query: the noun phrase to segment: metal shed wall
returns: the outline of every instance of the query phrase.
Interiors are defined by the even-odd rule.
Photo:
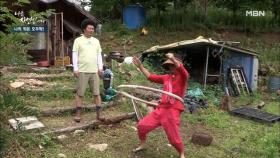
[[[255,90],[257,87],[257,78],[258,60],[255,56],[247,54],[232,52],[231,51],[228,55],[228,57],[224,59],[223,64],[223,73],[226,75],[227,73],[228,72],[228,68],[233,67],[242,67],[244,71],[248,84],[251,90]]]

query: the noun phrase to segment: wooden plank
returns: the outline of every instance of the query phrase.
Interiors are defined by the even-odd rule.
[[[249,95],[249,93],[248,84],[247,84],[242,68],[241,70],[241,74],[243,78],[245,85],[246,90]]]
[[[239,84],[237,84],[241,86],[241,89],[244,94],[244,88],[242,83],[242,79],[239,72],[241,70],[237,69],[235,70],[236,72]]]
[[[234,69],[231,69],[231,73],[233,81],[236,86],[238,93],[241,94],[240,91],[238,84],[236,80],[235,73],[234,74]]]
[[[133,99],[131,99],[134,109],[135,113],[137,117],[137,120],[140,121],[143,117],[143,116],[140,110],[138,105],[137,105]]]
[[[65,55],[64,48],[64,36],[63,23],[63,19],[64,21],[63,17],[64,19],[63,12],[61,12],[61,48],[63,63],[63,67],[65,67],[64,58],[64,53]]]

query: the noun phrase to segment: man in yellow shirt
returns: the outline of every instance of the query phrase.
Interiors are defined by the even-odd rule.
[[[81,114],[82,100],[87,87],[89,82],[92,93],[96,107],[97,116],[96,117],[100,120],[105,120],[100,117],[101,99],[99,89],[99,77],[103,72],[103,65],[101,53],[102,51],[99,40],[93,37],[92,36],[96,27],[96,23],[86,18],[81,24],[81,28],[84,33],[79,37],[75,39],[73,46],[72,55],[74,76],[78,78],[75,98],[76,104],[76,115],[74,119],[76,122],[80,122],[81,118]]]

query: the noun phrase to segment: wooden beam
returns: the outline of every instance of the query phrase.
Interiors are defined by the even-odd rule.
[[[71,126],[59,129],[54,130],[49,132],[45,132],[41,134],[52,134],[67,133],[72,132],[76,130],[82,130],[91,129],[100,125],[104,125],[115,124],[125,120],[131,119],[135,117],[135,112],[131,113],[125,114],[110,118],[105,121],[101,121],[97,120],[93,121],[90,123],[82,124],[75,126]]]
[[[76,107],[74,106],[70,107],[57,108],[44,110],[40,112],[41,115],[46,117],[48,116],[52,116],[59,115],[67,113],[71,113],[71,114],[75,112],[76,111]],[[82,110],[87,111],[95,111],[96,106],[94,105],[88,105],[83,107],[82,106]],[[102,108],[109,108],[114,106],[118,103],[116,103],[112,101],[113,102],[106,103],[102,105]]]

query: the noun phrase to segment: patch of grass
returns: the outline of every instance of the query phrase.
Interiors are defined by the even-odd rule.
[[[24,115],[37,115],[38,113],[38,111],[37,110],[33,108],[21,99],[16,96],[18,95],[14,93],[9,91],[5,91],[7,92],[1,92],[0,97],[0,113],[3,119],[7,119],[10,117],[18,117]]]
[[[242,119],[237,119],[232,123],[230,128],[226,131],[224,139],[221,143],[225,148],[230,149],[233,153],[239,157],[268,157],[266,158],[278,156],[279,154],[277,150],[279,147],[279,139],[276,138],[279,137],[279,132],[275,132],[279,129],[279,124],[275,124],[271,127],[262,124],[247,120],[240,118]]]
[[[234,102],[234,106],[236,107],[245,106],[255,106],[261,103],[261,101],[265,99],[262,95],[261,93],[256,91],[257,92],[255,92],[251,94],[241,94],[239,97],[233,98]]]
[[[275,102],[270,102],[266,103],[266,104],[263,110],[268,111],[266,112],[272,113],[278,115],[280,115],[280,103],[277,101],[273,101]]]
[[[184,141],[186,153],[188,157],[193,158],[205,157],[206,154],[209,157],[223,158],[228,157],[261,158],[267,158],[280,156],[277,151],[279,144],[279,131],[278,133],[279,124],[274,124],[273,126],[269,126],[259,123],[241,118],[231,116],[224,112],[217,110],[217,107],[213,106],[206,110],[201,110],[199,113],[190,115],[182,114],[181,133]],[[129,121],[125,121],[118,125],[108,126],[101,126],[93,130],[89,130],[84,134],[80,136],[75,136],[72,134],[67,134],[68,138],[62,142],[55,142],[55,145],[45,146],[43,150],[39,150],[34,146],[25,147],[29,152],[20,151],[22,156],[31,157],[38,157],[43,155],[43,157],[57,157],[57,154],[64,153],[67,157],[74,158],[78,157],[82,158],[91,157],[109,158],[120,157],[135,157],[144,158],[148,157],[155,158],[159,157],[168,158],[177,156],[176,150],[172,147],[167,147],[168,141],[164,132],[161,128],[155,130],[149,134],[147,143],[148,149],[143,152],[135,154],[130,151],[139,143],[136,132],[131,128],[136,126],[135,122]],[[211,134],[214,138],[213,144],[207,147],[196,145],[189,142],[189,134],[194,130],[201,130],[198,124],[203,125],[203,130]],[[117,107],[104,112],[112,114],[116,112],[125,112],[133,110],[128,99],[127,101]],[[88,149],[88,143],[96,144],[101,143],[106,143],[109,145],[107,150],[103,152],[100,152],[93,149]],[[83,119],[94,118],[91,114],[83,114]],[[192,126],[185,126],[186,121],[192,124]],[[58,120],[53,120],[53,126],[57,124]],[[44,143],[44,139],[41,137],[40,144]],[[72,119],[72,117],[67,116],[65,120]],[[66,126],[62,122],[62,126]],[[51,124],[48,123],[49,128]]]
[[[103,28],[104,30],[104,32],[112,32],[116,33],[114,35],[119,38],[122,38],[127,36],[131,36],[135,34],[135,31],[134,30],[130,30],[119,20],[114,20],[110,21],[111,22],[105,24]]]
[[[193,124],[197,124],[198,123],[206,125],[206,126],[223,129],[224,128],[228,128],[230,125],[230,116],[225,112],[217,110],[215,107],[211,107],[207,109],[199,109],[201,110],[197,113],[188,115],[187,114],[185,120]]]
[[[0,148],[0,158],[4,155],[14,154],[14,156],[19,157],[20,155],[19,153],[25,152],[24,147],[28,147],[33,146],[36,142],[31,133],[22,131],[18,132],[10,130],[10,126],[8,126],[8,119],[25,116],[35,115],[35,117],[38,113],[37,109],[32,108],[23,100],[18,97],[16,93],[12,92],[6,87],[7,83],[5,82],[1,82],[0,85],[1,86],[0,93]]]
[[[40,99],[43,100],[47,100],[49,101],[59,99],[61,98],[68,99],[74,98],[74,89],[66,89],[62,87],[64,86],[56,86],[52,89],[48,90],[40,90],[42,91],[34,90],[30,90],[24,91],[22,95],[27,98],[31,97],[35,97]]]
[[[66,99],[71,100],[69,99],[74,99],[76,93],[74,88],[66,88],[62,85],[56,85],[58,86],[54,86],[54,88],[46,90],[24,90],[21,92],[21,96],[25,98],[33,98],[37,100],[46,101],[48,101]],[[92,94],[90,88],[87,88],[85,94],[84,99],[88,101],[91,100],[92,100]],[[100,85],[100,91],[102,94],[103,90],[102,85]]]
[[[260,62],[263,64],[265,64],[269,65],[270,68],[278,69],[278,72],[273,72],[276,74],[270,74],[273,75],[280,74],[279,70],[280,60],[280,44],[278,43],[274,44],[271,44],[270,48],[262,44],[258,44],[255,49],[256,51],[261,52],[260,57]]]
[[[237,117],[231,116],[225,112],[217,111],[213,109],[211,111],[205,110],[201,111],[199,114],[194,114],[186,116],[186,120],[193,124],[193,125],[202,124],[208,129],[208,133],[214,137],[214,141],[212,145],[208,147],[201,147],[190,145],[191,151],[195,150],[196,152],[194,155],[192,152],[190,157],[204,157],[206,153],[212,157],[222,158],[223,157],[233,157],[252,158],[256,157],[258,158],[262,158],[279,157],[279,148],[280,142],[278,138],[280,136],[279,129],[280,125],[276,123],[271,126],[257,122]]]
[[[264,108],[261,110],[278,115],[280,115],[280,108],[279,97],[275,95],[277,94],[272,94],[261,92],[254,92],[253,94],[249,95],[241,95],[241,96],[236,98],[232,98],[232,106],[234,107],[238,107],[247,106],[255,108],[262,102],[264,102]]]

